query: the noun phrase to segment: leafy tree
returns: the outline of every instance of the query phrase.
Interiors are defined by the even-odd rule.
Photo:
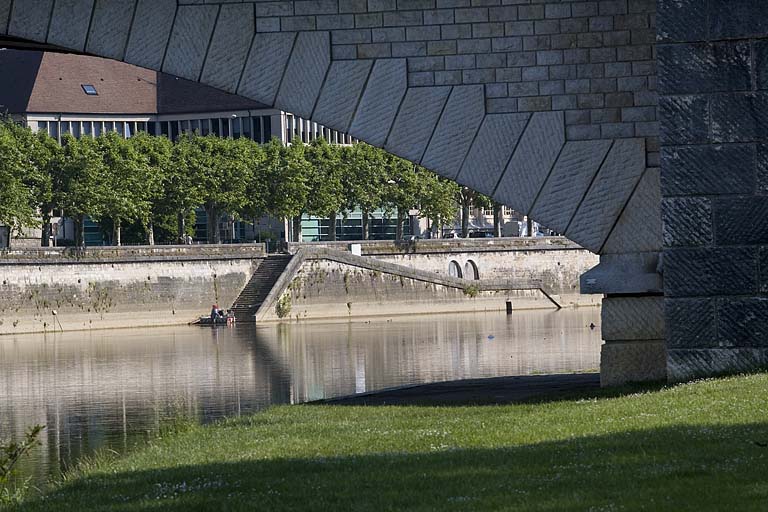
[[[143,132],[139,132],[128,140],[128,144],[132,147],[140,159],[144,160],[144,165],[137,169],[145,171],[142,175],[136,177],[143,181],[138,195],[139,203],[139,220],[143,226],[146,234],[146,244],[155,245],[155,225],[162,222],[171,213],[163,199],[167,197],[166,188],[169,183],[172,172],[172,163],[173,146],[169,139],[162,137],[154,137]]]
[[[294,241],[301,241],[301,213],[305,211],[309,192],[307,177],[310,165],[305,158],[304,153],[305,149],[302,144],[292,144],[286,147],[278,140],[274,138],[263,147],[264,153],[262,172],[267,184],[267,192],[266,211],[274,217],[293,220]]]
[[[22,226],[31,225],[35,222],[35,212],[31,205],[33,201],[32,191],[25,185],[24,180],[27,168],[27,157],[18,145],[11,122],[7,120],[0,123],[0,184],[0,223],[10,227],[12,232],[18,232]]]
[[[115,132],[108,132],[95,139],[103,161],[102,174],[97,181],[101,184],[100,193],[94,199],[99,202],[97,214],[89,214],[96,220],[102,221],[106,218],[112,221],[113,227],[112,244],[121,246],[121,228],[124,223],[138,220],[147,227],[151,216],[151,191],[155,180],[150,170],[149,159],[138,152],[136,146]]]
[[[384,194],[384,203],[387,210],[392,209],[396,210],[396,239],[403,239],[403,223],[409,210],[416,207],[422,194],[423,184],[414,164],[408,161],[391,154],[385,154],[383,158],[385,163],[386,183]]]
[[[308,163],[307,187],[309,192],[306,205],[307,214],[323,218],[329,218],[330,222],[329,234],[331,242],[336,240],[336,220],[338,213],[345,209],[346,203],[344,184],[342,178],[345,170],[341,158],[341,146],[330,145],[324,138],[317,138],[305,150],[305,156]]]
[[[190,135],[190,141],[192,145],[191,157],[188,161],[193,176],[200,183],[201,198],[207,217],[209,243],[220,243],[219,218],[224,213],[236,216],[248,206],[247,187],[252,170],[247,161],[248,147],[248,139],[237,139],[219,138],[211,135],[204,137]]]
[[[110,194],[108,181],[105,177],[106,171],[99,144],[96,140],[89,137],[77,139],[66,133],[63,139],[63,149],[59,167],[61,171],[61,189],[59,195],[59,201],[66,213],[75,220],[75,244],[79,247],[84,247],[84,219],[86,215],[96,218],[101,218],[104,214],[103,205],[107,202],[103,199]]]
[[[184,243],[185,237],[191,233],[190,226],[194,225],[195,210],[203,201],[202,183],[197,178],[199,166],[203,164],[203,159],[198,145],[193,143],[194,138],[190,136],[183,136],[172,146],[171,161],[168,171],[164,177],[163,190],[163,196],[160,202],[160,210],[176,220],[176,243]]]
[[[461,236],[466,239],[469,235],[469,221],[470,213],[472,208],[491,208],[492,199],[468,187],[462,186],[458,190],[457,201],[461,208]]]
[[[431,219],[432,223],[431,231],[439,236],[442,226],[446,221],[453,220],[456,215],[457,205],[456,198],[459,192],[459,185],[454,182],[440,177],[423,168],[419,167],[418,169],[423,185],[420,203],[420,216]]]
[[[375,147],[362,143],[358,143],[344,151],[344,162],[347,170],[345,174],[345,188],[348,192],[347,208],[351,210],[358,206],[362,213],[362,228],[364,241],[369,239],[369,231],[370,212],[384,205],[383,191],[387,182],[387,176],[384,170],[384,153]]]

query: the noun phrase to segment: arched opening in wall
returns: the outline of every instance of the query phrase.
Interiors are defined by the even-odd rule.
[[[449,275],[452,277],[458,278],[462,278],[463,277],[462,270],[460,265],[457,261],[453,260],[449,263]]]
[[[479,272],[478,268],[476,264],[473,260],[468,260],[465,265],[464,271],[464,275],[466,279],[479,280]]]

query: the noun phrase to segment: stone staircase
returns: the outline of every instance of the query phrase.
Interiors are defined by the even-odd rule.
[[[264,260],[257,269],[235,301],[231,309],[234,313],[237,322],[255,322],[254,315],[267,297],[269,293],[292,259],[292,255],[271,255]]]

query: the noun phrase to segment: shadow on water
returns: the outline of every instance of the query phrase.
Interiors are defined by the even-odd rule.
[[[600,377],[598,373],[575,373],[571,374],[538,375],[488,378],[484,379],[469,379],[401,387],[310,402],[304,405],[381,406],[453,406],[498,405],[517,403],[540,403],[582,399],[613,398],[644,392],[657,391],[669,386],[666,382],[635,383],[609,388],[600,388]]]
[[[124,471],[73,481],[45,500],[31,503],[22,510],[66,510],[87,504],[90,510],[188,511],[193,510],[474,510],[567,511],[574,510],[764,510],[768,499],[768,448],[761,448],[755,441],[768,439],[768,423],[728,426],[675,426],[658,429],[638,430],[527,445],[485,449],[438,447],[433,452],[364,454],[352,457],[283,459],[206,464],[148,471]]]

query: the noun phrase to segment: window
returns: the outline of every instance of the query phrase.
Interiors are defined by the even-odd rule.
[[[101,121],[97,121],[93,123],[94,131],[93,129],[93,134],[96,138],[97,137],[101,135],[103,130],[103,124]]]
[[[221,132],[220,136],[226,138],[230,136],[230,126],[229,119],[225,118],[224,117],[221,121],[222,132]]]
[[[73,121],[71,124],[71,132],[74,137],[79,139],[81,136],[81,126],[80,122]]]
[[[242,134],[241,126],[242,118],[234,117],[232,120],[232,137],[235,138],[240,138]]]
[[[242,136],[246,138],[251,139],[251,131],[252,133],[251,126],[251,119],[250,117],[246,117],[241,119],[242,123]]]
[[[271,116],[262,116],[263,126],[263,138],[264,142],[269,142],[272,137],[272,133]]]
[[[201,119],[200,122],[201,129],[200,134],[203,136],[207,136],[210,132],[210,120],[208,119]]]
[[[46,133],[48,132],[48,122],[44,121],[39,121],[38,124],[38,131]]]
[[[461,267],[460,265],[457,261],[453,260],[449,263],[449,275],[452,277],[458,278],[462,278],[463,277]]]
[[[92,134],[92,122],[88,121],[82,123],[82,131],[84,136],[91,136]]]
[[[473,260],[467,260],[465,265],[465,269],[464,274],[467,279],[475,280],[479,280],[479,273],[478,268],[476,264]]]
[[[220,120],[218,119],[210,119],[211,129],[211,133],[215,135],[216,136],[220,136],[221,129],[220,128]]]
[[[96,89],[93,85],[89,84],[82,84],[81,86],[86,95],[94,96],[98,95],[98,93]]]

